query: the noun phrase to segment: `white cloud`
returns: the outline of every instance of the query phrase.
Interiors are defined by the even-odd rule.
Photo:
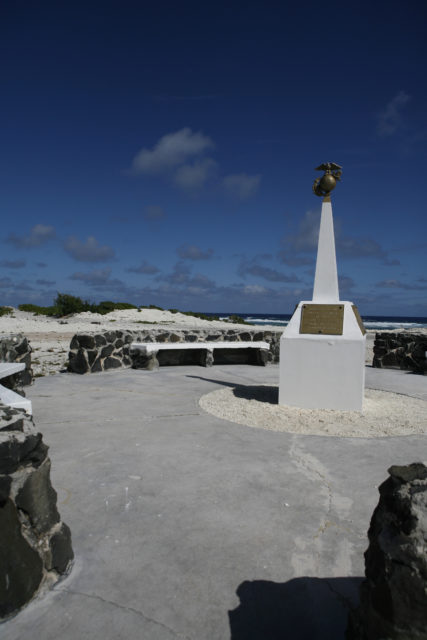
[[[203,158],[197,160],[192,164],[184,164],[177,169],[174,175],[174,182],[180,187],[184,189],[195,189],[203,187],[208,178],[212,176],[216,170],[217,164],[212,158]]]
[[[84,282],[88,284],[101,284],[106,282],[109,278],[111,274],[111,268],[106,268],[104,269],[95,269],[90,272],[83,273],[81,272],[77,272],[68,277],[71,279]]]
[[[386,106],[383,111],[381,111],[378,117],[377,128],[377,132],[379,136],[384,137],[392,136],[394,134],[401,128],[403,121],[401,111],[411,99],[409,95],[403,91],[400,91]]]
[[[86,242],[82,242],[74,236],[70,236],[64,243],[64,249],[71,257],[78,261],[85,262],[101,262],[112,259],[115,254],[114,250],[108,246],[100,246],[95,237],[91,236],[87,238]]]
[[[18,248],[31,248],[39,246],[45,243],[49,240],[55,238],[55,231],[54,227],[49,225],[38,224],[31,228],[30,235],[24,236],[18,236],[12,233],[6,241]]]
[[[155,275],[153,274],[159,273],[160,269],[144,260],[143,260],[139,266],[137,267],[130,267],[126,269],[127,272],[134,273],[150,275]]]
[[[268,293],[268,289],[260,285],[255,284],[253,285],[246,285],[243,290],[244,294],[247,295],[261,295],[266,294]]]
[[[153,173],[161,173],[172,170],[177,167],[185,163],[189,158],[193,158],[201,155],[214,147],[214,143],[209,137],[204,135],[200,132],[193,132],[190,128],[186,127],[178,131],[163,136],[152,149],[144,148],[134,157],[132,164],[131,171],[136,174]]]
[[[213,255],[213,249],[208,249],[205,251],[194,245],[181,245],[177,250],[179,257],[183,259],[196,260],[203,260],[210,259]]]
[[[226,191],[233,196],[243,200],[253,196],[259,188],[261,178],[260,174],[251,176],[245,173],[242,173],[225,176],[223,179],[223,185]]]
[[[6,268],[17,269],[22,268],[26,265],[26,261],[24,260],[3,260],[1,261],[0,262],[0,266]]]

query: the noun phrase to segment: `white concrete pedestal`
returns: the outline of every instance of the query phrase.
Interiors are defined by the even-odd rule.
[[[300,334],[301,309],[303,304],[316,304],[312,301],[298,303],[299,304],[280,340],[280,370],[279,403],[309,409],[330,409],[352,411],[362,411],[365,371],[365,338],[360,329],[350,301],[338,302],[344,306],[344,316],[343,335]]]
[[[280,342],[280,368],[279,403],[309,409],[330,409],[352,411],[361,411],[363,402],[365,369],[365,337],[357,321],[351,302],[341,302],[339,296],[331,199],[325,197],[322,208],[313,296],[313,301],[300,302],[282,336]],[[343,331],[341,335],[330,335],[315,333],[300,333],[302,304],[315,305],[344,305]]]

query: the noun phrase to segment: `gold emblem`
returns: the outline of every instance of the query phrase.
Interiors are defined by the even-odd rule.
[[[337,181],[340,181],[342,173],[340,165],[332,162],[320,164],[320,166],[315,169],[317,170],[325,172],[323,176],[315,180],[313,184],[313,191],[315,195],[327,198],[332,190],[335,188]]]

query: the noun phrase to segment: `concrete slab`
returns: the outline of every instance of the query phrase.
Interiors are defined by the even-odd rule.
[[[33,403],[35,421],[51,451],[53,485],[57,491],[60,516],[71,527],[76,563],[70,576],[1,627],[2,640],[100,638],[107,640],[142,638],[168,640],[172,638],[254,640],[282,638],[343,639],[349,605],[357,601],[357,588],[364,571],[363,553],[367,546],[366,534],[371,514],[378,500],[377,487],[386,477],[390,464],[405,464],[418,460],[427,440],[421,436],[362,440],[295,435],[254,429],[218,419],[198,407],[199,396],[223,385],[278,383],[279,366],[260,367],[240,365],[211,367],[165,367],[155,372],[124,370],[81,376],[66,374],[41,378],[27,392]],[[427,378],[367,368],[367,385],[376,388],[394,387],[427,400]]]

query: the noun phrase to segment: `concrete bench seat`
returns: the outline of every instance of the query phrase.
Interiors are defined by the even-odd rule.
[[[31,401],[13,391],[13,390],[7,388],[0,384],[0,402],[13,408],[20,408],[25,410],[28,414],[32,415],[32,406]],[[0,363],[0,380],[25,370],[25,363],[12,363],[6,362],[4,363]]]
[[[214,362],[223,363],[238,363],[238,359],[231,354],[244,350],[250,362],[263,366],[267,363],[268,353],[270,346],[266,341],[219,341],[217,342],[161,342],[143,343],[135,342],[130,344],[130,353],[133,360],[133,368],[156,369],[161,364],[199,364],[206,367],[212,366]],[[190,353],[191,357],[182,356],[184,352]],[[167,356],[162,357],[161,352],[168,352]],[[175,358],[171,352],[176,352]]]

